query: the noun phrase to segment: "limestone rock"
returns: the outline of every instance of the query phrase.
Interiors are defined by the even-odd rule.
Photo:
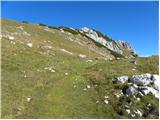
[[[130,82],[135,83],[133,84],[144,86],[148,85],[151,81],[150,77],[151,79],[151,74],[147,73],[148,74],[136,75],[135,75],[130,78]]]
[[[117,77],[116,80],[116,82],[120,83],[124,83],[128,81],[128,76],[120,76],[122,77]]]

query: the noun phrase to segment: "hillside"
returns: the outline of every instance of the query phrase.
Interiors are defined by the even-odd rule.
[[[116,78],[122,76],[127,76],[132,78],[133,75],[139,75],[149,73],[151,74],[146,76],[150,76],[149,80],[153,80],[155,74],[159,73],[158,69],[159,61],[158,56],[154,56],[146,58],[138,57],[128,43],[121,41],[115,41],[99,32],[93,29],[86,28],[76,29],[65,27],[59,27],[47,26],[43,24],[32,24],[4,19],[1,19],[2,25],[1,46],[2,64],[1,62],[2,74],[2,80],[1,84],[2,90],[2,118],[114,118],[159,118],[159,100],[153,92],[143,93],[143,95],[139,96],[141,84],[137,86],[130,79],[125,82],[116,82]],[[131,89],[129,94],[123,89],[127,87],[136,86],[138,94],[133,93]],[[151,82],[146,85],[149,87],[154,87],[155,82]],[[157,92],[160,91],[153,89]]]

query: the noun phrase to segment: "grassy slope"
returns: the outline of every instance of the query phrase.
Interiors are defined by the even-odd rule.
[[[112,82],[112,78],[121,75],[130,75],[144,73],[149,72],[158,74],[158,57],[148,58],[147,62],[145,58],[137,58],[138,63],[136,71],[131,70],[136,66],[124,59],[120,60],[111,61],[99,60],[94,60],[94,58],[100,56],[95,53],[90,53],[90,59],[93,59],[93,62],[87,63],[85,59],[82,59],[77,56],[79,54],[86,54],[88,57],[88,50],[74,42],[68,41],[66,37],[57,31],[56,30],[52,33],[45,31],[43,27],[36,25],[30,25],[6,20],[2,20],[2,24],[3,26],[2,31],[16,32],[15,26],[23,25],[26,31],[31,33],[31,37],[27,37],[25,38],[20,35],[16,37],[16,44],[14,45],[9,43],[9,42],[6,38],[2,38],[2,118],[130,118],[126,114],[120,115],[118,113],[117,106],[120,104],[118,100],[112,93],[116,92],[120,90],[121,85],[116,85]],[[37,48],[37,46],[43,46],[45,45],[51,45],[54,47],[49,50],[49,54],[40,54],[39,51],[47,53],[48,49]],[[110,97],[110,105],[105,105],[103,101],[106,94]],[[48,70],[44,70],[44,68],[52,65],[56,72],[54,74]],[[70,55],[59,50],[60,48],[64,48],[74,53],[74,55]],[[29,40],[33,43],[33,47],[29,48],[25,43]],[[140,108],[144,108],[144,105],[139,103],[139,104],[132,106],[134,107],[136,106]],[[85,85],[91,85],[91,88],[86,91],[82,90],[87,87]],[[31,102],[27,102],[26,99],[28,97],[32,97]],[[158,101],[153,98],[153,104],[157,105]],[[21,44],[17,41],[23,41],[25,44]],[[98,99],[100,102],[99,104],[95,104]],[[144,101],[150,97],[151,96],[144,98]],[[149,64],[148,68],[144,67]],[[64,75],[67,71],[68,75]],[[25,73],[27,77],[24,77]],[[43,41],[45,40],[49,43]],[[73,86],[77,86],[74,88]]]

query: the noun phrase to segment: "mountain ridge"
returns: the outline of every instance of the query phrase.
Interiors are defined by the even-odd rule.
[[[81,35],[86,37],[90,40],[88,41],[89,43],[91,39],[93,41],[96,46],[100,47],[104,47],[108,50],[107,51],[111,53],[111,56],[113,52],[115,54],[113,55],[115,59],[116,57],[114,55],[119,55],[117,56],[122,57],[124,57],[129,58],[129,57],[133,58],[137,56],[136,52],[135,51],[131,46],[130,44],[124,41],[120,40],[114,40],[110,38],[102,33],[92,28],[90,28],[84,27],[79,29],[75,29],[70,27],[60,26],[58,27],[50,26],[40,23],[41,24],[36,24],[34,25],[39,25],[46,28],[50,29],[54,29],[59,30],[62,32],[66,32],[76,35]],[[27,22],[22,21],[22,23],[26,24],[30,24]]]

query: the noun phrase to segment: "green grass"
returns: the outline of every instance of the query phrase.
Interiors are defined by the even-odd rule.
[[[112,79],[118,76],[139,74],[148,72],[151,73],[158,74],[158,57],[145,58],[137,58],[137,65],[132,64],[126,59],[108,61],[101,59],[96,60],[94,59],[101,56],[93,51],[89,53],[85,46],[82,46],[73,41],[68,41],[68,36],[54,29],[53,32],[45,31],[43,26],[21,23],[2,19],[2,32],[8,31],[12,33],[20,31],[15,27],[19,26],[23,26],[25,31],[26,31],[32,35],[30,37],[19,35],[15,36],[16,45],[10,44],[8,38],[2,37],[2,86],[1,85],[2,93],[2,118],[91,118],[131,118],[125,112],[123,108],[128,98],[117,98],[112,94],[119,92],[124,86],[124,84],[115,84]],[[140,109],[144,109],[147,101],[151,101],[156,110],[158,105],[158,100],[149,95],[144,97],[139,103],[131,105],[133,108],[136,107]],[[52,66],[56,72],[54,73],[43,68]],[[59,50],[63,48],[73,53],[73,56]],[[104,102],[104,96],[109,96],[109,103],[107,106]],[[33,47],[29,48],[26,44],[28,41],[33,43]],[[88,56],[84,59],[78,57],[79,54],[84,54]],[[85,91],[84,89],[88,84],[92,87]],[[41,47],[49,45],[53,47],[50,49]],[[27,97],[31,97],[31,102],[26,101]],[[87,58],[93,60],[93,62],[86,62]],[[81,35],[80,40],[85,41],[85,39]],[[137,67],[136,71],[131,70],[135,67]],[[75,39],[77,34],[72,34]],[[96,104],[97,99],[100,103]],[[68,72],[68,76],[64,74]],[[19,43],[24,41],[24,44]],[[25,74],[28,77],[24,77]]]
[[[158,68],[159,64],[159,60],[158,56],[154,56],[150,57],[146,57],[146,58],[141,57],[137,58],[137,64],[138,62],[137,68],[138,70],[143,72],[148,73],[157,74],[159,71],[159,66]],[[158,67],[155,67],[156,66]]]

